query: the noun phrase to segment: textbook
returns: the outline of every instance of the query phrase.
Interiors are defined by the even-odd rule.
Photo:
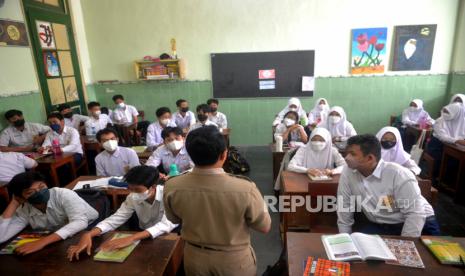
[[[36,241],[49,234],[49,232],[38,232],[36,233],[26,233],[18,235],[15,239],[10,242],[10,243],[0,250],[0,255],[3,255],[14,254],[15,249],[25,244]]]
[[[303,276],[311,276],[309,275],[318,276],[331,276],[335,275],[340,276],[350,276],[350,263],[333,261],[319,258],[316,260],[313,259],[313,257],[308,257],[306,261],[304,261],[304,269]]]
[[[386,261],[386,264],[404,266],[418,268],[425,268],[419,253],[417,250],[414,242],[409,240],[392,239],[388,238],[382,238],[390,250],[395,256],[397,259],[397,261]]]
[[[148,146],[132,146],[134,147],[130,147],[137,153],[142,153],[146,151],[147,147]]]
[[[124,248],[119,249],[112,251],[105,251],[99,250],[99,252],[93,257],[94,261],[118,262],[120,263],[124,262],[134,249],[139,243],[141,241],[138,241]],[[111,239],[111,240],[116,239],[123,238],[131,235],[132,234],[117,233],[116,234],[115,233]]]
[[[451,242],[445,237],[422,236],[421,240],[432,253],[438,260],[442,264],[463,265],[459,257],[465,258],[465,252],[459,243]]]
[[[332,179],[331,177],[326,175],[316,176],[309,173],[307,173],[308,177],[313,181],[331,180]]]
[[[343,234],[329,235],[323,235],[321,238],[327,255],[330,260],[339,261],[364,260],[388,260],[397,261],[396,257],[395,257],[381,237],[377,235],[368,235],[360,233],[351,233],[353,234],[341,233]]]

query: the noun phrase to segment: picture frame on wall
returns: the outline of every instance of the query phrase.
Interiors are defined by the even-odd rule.
[[[372,28],[352,29],[351,50],[350,73],[353,74],[370,74],[383,73],[385,69],[386,59],[387,59],[386,52],[387,27],[381,27],[379,28]]]
[[[59,77],[60,75],[60,71],[56,51],[44,51],[43,54],[43,59],[46,77]]]

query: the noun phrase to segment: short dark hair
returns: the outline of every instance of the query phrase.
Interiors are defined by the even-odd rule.
[[[6,111],[4,115],[6,119],[7,120],[8,120],[13,117],[16,116],[21,116],[23,115],[22,111],[14,109],[13,109]]]
[[[130,185],[143,185],[148,188],[149,188],[156,184],[159,178],[159,172],[157,168],[152,166],[140,165],[141,166],[136,166],[132,168],[128,171],[124,177],[124,181]]]
[[[180,135],[184,134],[183,133],[182,129],[178,127],[167,127],[162,130],[161,135],[162,139],[168,138],[170,134],[173,133],[177,136]]]
[[[109,109],[106,107],[101,107],[101,113],[104,114],[109,115]]]
[[[160,117],[166,113],[171,113],[170,109],[167,107],[161,107],[157,109],[156,112],[156,116],[159,117]]]
[[[124,102],[124,98],[123,95],[119,94],[115,95],[112,97],[113,102],[114,102],[119,99],[123,100]]]
[[[181,104],[185,102],[187,102],[187,100],[183,99],[178,99],[176,102],[176,106],[179,107],[180,107]]]
[[[29,171],[27,172],[19,173],[12,178],[8,184],[8,188],[10,192],[14,195],[19,197],[23,197],[22,194],[23,191],[31,187],[33,183],[41,181],[41,182],[45,182],[45,178],[39,173],[34,171]]]
[[[64,118],[62,114],[58,112],[53,112],[49,114],[48,113],[47,120],[48,120],[52,118],[55,118],[61,120],[59,121],[64,120]]]
[[[226,149],[226,144],[224,139],[222,135],[219,131],[217,127],[213,126],[203,126],[205,127],[198,128],[194,130],[189,133],[186,139],[186,148],[188,153],[195,165],[204,166],[212,165],[216,163],[220,157],[220,156]]]
[[[91,101],[93,102],[89,102],[87,105],[88,109],[90,109],[94,107],[98,107],[96,106],[100,107],[100,103],[99,102]]]
[[[284,116],[285,119],[287,115],[292,114],[296,117],[296,123],[300,122],[299,121],[299,114],[297,112],[293,111],[288,111]]]
[[[203,111],[203,113],[211,113],[211,109],[209,105],[205,104],[201,104],[197,106],[196,110],[197,114],[199,111]]]
[[[359,145],[360,149],[365,157],[367,155],[369,154],[373,154],[378,162],[381,158],[381,146],[379,140],[374,135],[370,134],[363,134],[361,135],[356,135],[349,138],[347,142],[347,147],[351,146],[352,145]]]
[[[60,113],[61,112],[66,109],[70,109],[72,107],[68,104],[62,104],[58,106],[57,109]]]
[[[214,98],[210,98],[207,102],[208,106],[209,105],[212,103],[214,103],[218,105],[219,103],[218,99]]]
[[[116,131],[114,129],[110,128],[105,128],[97,132],[96,137],[99,143],[100,141],[101,143],[101,137],[102,135],[106,135],[112,133],[117,137],[118,137],[118,135]]]

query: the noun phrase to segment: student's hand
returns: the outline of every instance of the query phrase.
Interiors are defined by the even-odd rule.
[[[91,256],[92,242],[92,238],[90,234],[91,233],[86,233],[84,234],[83,234],[78,244],[77,245],[73,245],[69,247],[67,253],[68,253],[67,257],[71,262],[73,259],[79,260],[79,254],[84,250],[86,250],[87,255]]]
[[[34,136],[33,139],[33,144],[37,145],[41,145],[45,139],[45,135],[36,135],[38,136]]]
[[[26,202],[26,200],[21,198],[14,195],[13,194],[10,204],[18,205],[16,206],[18,207],[22,204]]]
[[[134,243],[134,235],[133,235],[126,237],[122,238],[109,240],[105,242],[101,245],[101,250],[106,251],[111,251],[126,247]]]
[[[465,140],[457,140],[455,143],[462,146],[465,146]]]
[[[45,246],[45,245],[42,240],[42,239],[38,240],[33,242],[27,243],[15,249],[15,253],[19,255],[25,255],[33,253],[38,251],[44,248]]]
[[[318,169],[308,169],[308,171],[307,172],[312,175],[315,176],[320,176],[324,174]]]
[[[323,172],[323,174],[328,176],[332,176],[333,174],[332,170],[328,169],[325,169]]]

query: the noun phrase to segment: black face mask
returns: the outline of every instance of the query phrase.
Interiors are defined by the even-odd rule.
[[[185,108],[181,108],[181,112],[185,113],[185,112],[189,111],[189,107],[183,107]]]
[[[48,201],[50,197],[50,193],[48,187],[37,192],[30,196],[27,200],[30,204],[46,204]]]
[[[16,127],[20,127],[24,126],[25,122],[25,121],[24,119],[20,119],[15,121],[14,120],[13,125]]]
[[[394,147],[396,144],[396,142],[394,141],[381,141],[381,144],[382,148],[386,149],[390,149]]]
[[[64,118],[68,118],[69,119],[73,117],[73,113],[71,112],[67,113],[63,115]]]
[[[209,108],[211,109],[211,113],[212,111],[213,113],[217,111],[217,108]]]
[[[197,116],[198,120],[202,122],[207,120],[208,118],[208,116],[204,114],[197,114]]]

